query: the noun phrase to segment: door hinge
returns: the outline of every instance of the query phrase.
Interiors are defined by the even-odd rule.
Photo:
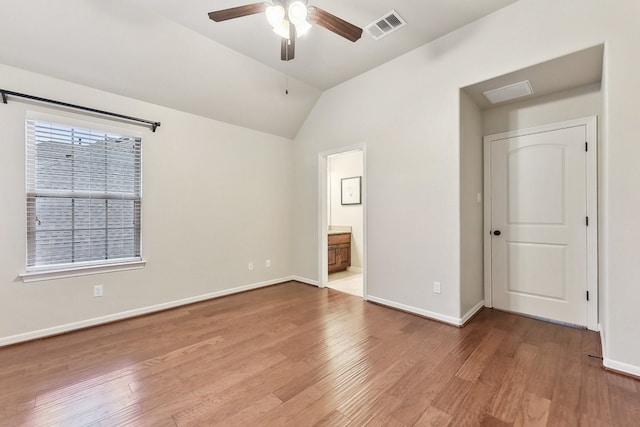
[[[586,291],[586,300],[589,301],[589,291]]]
[[[587,215],[586,220],[586,225],[588,228],[589,224],[589,218]]]
[[[588,152],[588,142],[585,142],[585,151]]]

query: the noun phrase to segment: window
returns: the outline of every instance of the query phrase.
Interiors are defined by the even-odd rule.
[[[140,138],[61,124],[28,119],[26,123],[27,193],[27,270],[58,269],[141,260],[141,148],[142,142]]]

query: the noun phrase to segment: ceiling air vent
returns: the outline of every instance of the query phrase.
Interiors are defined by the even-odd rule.
[[[520,82],[495,89],[483,92],[486,99],[492,104],[494,104],[508,101],[525,96],[533,94],[533,90],[528,79],[524,81]]]
[[[403,18],[402,19],[394,9],[380,18],[365,27],[366,32],[374,39],[377,40],[395,31],[405,25],[407,25]]]

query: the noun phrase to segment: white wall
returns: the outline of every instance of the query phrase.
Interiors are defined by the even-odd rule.
[[[636,21],[640,8],[636,0],[605,2],[597,0],[520,0],[514,4],[324,93],[298,134],[295,146],[296,177],[295,268],[298,275],[317,279],[317,153],[367,140],[368,272],[368,293],[388,303],[447,320],[459,319],[461,315],[460,200],[460,88],[593,46],[605,43],[604,85],[603,134],[600,161],[601,227],[600,252],[601,291],[607,306],[601,319],[605,335],[605,364],[640,374],[640,330],[634,327],[640,319],[637,309],[640,255],[636,247],[640,237],[640,195],[638,191],[640,146],[636,141],[640,131],[640,88],[636,83],[640,70],[636,41],[640,39],[640,28]],[[442,294],[436,295],[431,292],[432,281],[442,282]]]
[[[484,264],[483,202],[482,196],[483,190],[483,115],[481,110],[465,92],[461,90],[460,95],[460,289],[461,305],[460,312],[462,316],[470,316],[473,309],[484,303]]]
[[[328,173],[329,201],[328,224],[335,226],[352,226],[351,259],[351,267],[362,268],[363,264],[362,260],[363,256],[363,205],[341,205],[341,179],[358,176],[363,177],[363,153],[360,151],[353,151],[327,157]]]
[[[317,266],[313,263],[317,258],[317,211],[316,204],[318,185],[315,176],[318,153],[367,140],[367,253],[368,295],[370,299],[393,303],[403,308],[412,307],[424,314],[442,315],[447,320],[459,317],[459,234],[458,203],[459,199],[458,108],[458,90],[438,83],[451,73],[444,69],[429,78],[424,65],[425,52],[415,51],[324,93],[296,138],[296,205],[303,207],[296,214],[296,274],[316,279]],[[436,296],[432,291],[432,281],[442,282],[442,293]],[[447,99],[447,89],[456,95],[454,99]]]
[[[596,83],[556,93],[541,97],[508,104],[484,110],[484,135],[490,135],[515,130],[523,129],[595,115],[601,116],[602,110],[602,102],[601,83]]]
[[[148,262],[144,269],[38,282],[25,284],[18,277],[25,269],[25,225],[24,122],[26,109],[41,108],[13,99],[6,105],[0,104],[0,127],[3,141],[0,145],[0,299],[0,344],[34,336],[65,325],[85,324],[93,319],[114,316],[120,313],[226,291],[289,277],[291,272],[293,158],[290,140],[149,104],[13,68],[0,65],[2,88],[59,99],[162,122],[156,133],[137,127],[143,134],[143,256]],[[92,298],[94,284],[104,284],[104,297]],[[247,261],[255,262],[255,269],[248,272]],[[264,268],[267,256],[272,262],[272,269]]]

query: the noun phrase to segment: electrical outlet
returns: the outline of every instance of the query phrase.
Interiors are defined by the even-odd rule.
[[[96,297],[102,297],[103,295],[103,285],[95,285],[93,288],[93,296]]]
[[[248,270],[252,270],[254,269],[254,265],[253,262],[249,262],[248,265]]]
[[[440,294],[441,292],[441,283],[439,282],[433,282],[433,292],[437,294]]]
[[[265,262],[265,267],[267,268],[271,268],[271,261],[272,260],[268,259]]]

